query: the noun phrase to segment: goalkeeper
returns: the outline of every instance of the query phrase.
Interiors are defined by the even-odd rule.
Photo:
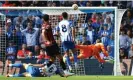
[[[96,44],[92,45],[94,44],[90,45],[76,45],[76,49],[79,49],[80,50],[80,54],[76,57],[79,59],[84,59],[89,58],[93,56],[97,59],[99,59],[97,60],[101,63],[104,63],[106,61],[100,57],[100,52],[102,51],[104,55],[104,56],[108,57],[108,52],[106,51],[103,43],[102,44],[98,38],[96,41]],[[74,57],[70,57],[70,60],[73,61]],[[66,60],[64,57],[64,62]]]

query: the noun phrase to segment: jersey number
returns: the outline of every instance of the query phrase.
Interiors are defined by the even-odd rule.
[[[67,30],[66,25],[62,25],[62,32],[66,32]]]
[[[49,68],[48,72],[49,70],[49,74],[50,73],[54,72],[54,68],[52,67],[50,68]]]
[[[48,71],[51,75],[53,73],[56,72],[57,69],[55,65],[53,64],[49,67]]]

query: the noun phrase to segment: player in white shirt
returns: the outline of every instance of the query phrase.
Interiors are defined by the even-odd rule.
[[[65,12],[62,13],[63,20],[60,22],[59,23],[57,30],[57,34],[61,33],[60,34],[61,40],[62,41],[62,45],[65,53],[66,53],[64,57],[65,59],[66,57],[66,61],[70,71],[71,70],[72,70],[71,64],[69,56],[69,51],[70,49],[73,53],[74,58],[75,68],[78,68],[77,59],[77,55],[74,42],[75,40],[75,30],[73,24],[73,23],[68,20],[68,14]]]

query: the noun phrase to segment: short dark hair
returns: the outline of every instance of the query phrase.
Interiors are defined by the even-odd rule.
[[[44,21],[49,21],[49,15],[47,14],[46,13],[43,17]]]
[[[67,19],[68,17],[68,13],[67,12],[63,12],[62,15],[64,19]]]
[[[97,38],[96,41],[99,40],[98,43],[101,43],[101,38]]]

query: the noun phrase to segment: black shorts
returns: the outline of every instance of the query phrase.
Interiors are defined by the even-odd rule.
[[[55,56],[60,54],[58,45],[56,44],[58,43],[54,43],[50,46],[46,46],[46,49],[45,47],[47,55],[51,57],[55,57]]]

